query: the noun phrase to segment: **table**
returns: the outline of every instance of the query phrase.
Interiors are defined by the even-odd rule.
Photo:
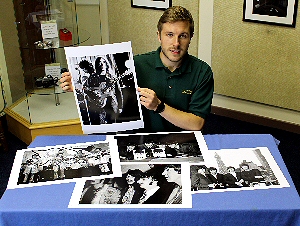
[[[266,189],[251,191],[223,192],[219,193],[197,194],[193,194],[193,208],[189,209],[77,209],[69,209],[67,208],[75,183],[62,184],[10,190],[7,190],[0,201],[0,225],[72,225],[168,225],[252,225],[290,225],[300,225],[300,198],[294,186],[291,178],[276,145],[274,138],[270,135],[205,135],[204,137],[210,150],[229,148],[243,148],[268,147],[291,186],[287,188],[273,189]],[[39,136],[29,145],[32,147],[63,144],[101,140],[105,140],[105,136],[89,135],[81,136]]]

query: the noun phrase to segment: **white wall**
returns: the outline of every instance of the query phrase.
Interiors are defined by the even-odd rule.
[[[233,110],[246,113],[252,114],[277,120],[294,124],[300,125],[300,112],[294,111],[266,105],[238,99],[224,96],[218,94],[214,94],[213,102],[213,106],[215,106]],[[199,27],[200,27],[199,31],[198,58],[202,59],[211,65],[212,41],[213,12],[213,0],[199,0],[200,4]]]

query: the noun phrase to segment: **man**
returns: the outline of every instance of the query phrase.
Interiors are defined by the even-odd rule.
[[[206,176],[209,180],[210,187],[214,189],[223,188],[224,188],[223,181],[223,174],[218,173],[217,168],[213,167],[209,167],[208,172],[208,174]]]
[[[166,166],[162,174],[163,175],[164,175],[167,181],[171,183],[174,183],[174,187],[166,202],[166,204],[182,204],[182,190],[181,171],[181,166],[179,165],[170,165]]]
[[[157,26],[158,29],[157,34],[161,46],[155,51],[145,54],[139,55],[134,57],[137,80],[139,87],[140,101],[143,106],[144,126],[146,132],[193,130],[201,130],[204,124],[206,116],[210,113],[213,91],[213,74],[210,67],[204,62],[188,54],[188,48],[194,33],[194,21],[189,11],[181,6],[173,6],[166,10],[161,17]],[[63,73],[61,80],[63,90],[73,90],[71,83],[70,73]]]
[[[117,204],[119,199],[121,195],[121,191],[115,186],[114,179],[108,178],[104,179],[97,179],[89,181],[86,181],[79,203],[82,204]]]
[[[192,188],[190,188],[194,191],[203,190],[209,190],[209,180],[206,175],[206,173],[207,167],[203,165],[195,165],[194,168],[196,169],[196,173],[191,175],[191,184]]]
[[[240,166],[241,170],[240,175],[241,180],[243,184],[243,186],[248,187],[252,187],[257,183],[258,183],[263,180],[263,178],[261,172],[257,169],[250,169],[250,166],[246,163],[242,163]]]
[[[239,181],[237,174],[235,171],[235,168],[231,166],[227,167],[227,172],[224,177],[224,179],[225,187],[232,188],[238,188],[243,186],[242,183],[242,181]]]
[[[57,154],[54,156],[53,161],[53,174],[54,172],[53,178],[54,180],[61,179],[61,180],[65,179],[65,171],[66,167],[65,160],[65,154],[64,150],[59,150]]]
[[[143,174],[139,180],[136,182],[139,183],[141,188],[144,189],[143,195],[140,197],[139,204],[164,204],[165,202],[166,197],[168,197],[168,194],[166,194],[165,189],[161,186],[159,186],[159,174],[154,167]]]
[[[30,183],[34,182],[36,176],[39,172],[41,167],[41,158],[39,154],[37,153],[33,153],[31,157],[26,161],[26,165],[23,167],[25,168],[23,173],[24,175],[23,183],[27,183],[28,181],[28,177]],[[30,174],[30,179],[29,177]]]
[[[134,169],[134,170],[129,169],[125,175],[124,173],[124,175],[126,182],[127,185],[121,190],[121,197],[119,201],[117,202],[120,204],[137,204],[139,201],[143,193],[143,189],[141,188],[139,183],[136,182],[139,180],[143,173],[142,171],[138,169]]]

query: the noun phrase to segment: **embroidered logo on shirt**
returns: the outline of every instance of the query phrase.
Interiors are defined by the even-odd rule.
[[[192,90],[184,90],[183,89],[182,94],[192,94]]]

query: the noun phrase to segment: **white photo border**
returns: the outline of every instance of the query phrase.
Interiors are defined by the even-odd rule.
[[[128,62],[133,74],[133,78],[136,91],[136,95],[139,114],[139,119],[129,121],[119,122],[109,124],[91,125],[85,125],[83,121],[76,92],[73,91],[76,102],[76,104],[82,128],[84,134],[103,133],[123,131],[135,129],[143,128],[144,126],[142,111],[139,96],[137,89],[137,82],[135,70],[131,45],[131,41],[126,42],[110,44],[90,46],[68,47],[64,47],[68,64],[68,69],[73,75],[77,74],[76,68],[73,64],[72,60],[77,57],[96,56],[103,55],[120,53],[129,52],[130,54]],[[72,82],[74,86],[75,76]]]
[[[227,167],[236,167],[237,162],[242,163],[242,160],[252,161],[260,163],[258,158],[254,152],[255,150],[259,150],[261,154],[262,154],[273,173],[279,183],[278,185],[268,185],[248,187],[243,186],[238,188],[203,189],[191,191],[192,194],[203,193],[233,191],[249,190],[268,189],[277,188],[290,187],[290,185],[271,153],[267,147],[258,147],[254,148],[248,148],[228,149],[212,150],[204,151],[203,155],[206,161],[204,163],[194,164],[190,164],[190,166],[194,165],[194,166],[198,165],[199,166],[203,165],[207,168],[211,167],[216,168],[219,172],[219,166],[220,162],[217,162],[221,160]],[[216,155],[219,155],[220,159],[216,160]],[[222,158],[223,158],[226,157],[226,161],[224,163]],[[191,179],[191,187],[193,183]],[[192,176],[192,170],[191,173]]]
[[[145,8],[156,9],[160,10],[164,10],[172,6],[172,0],[162,0],[158,1],[148,0],[131,0],[131,5],[132,7]]]
[[[121,175],[121,169],[118,151],[117,150],[117,145],[115,140],[109,137],[104,141],[91,142],[71,144],[51,146],[40,147],[24,149],[17,151],[11,172],[7,187],[7,189],[23,188],[30,187],[57,184],[67,183],[74,182],[88,178],[98,179],[99,178],[109,178],[119,176]],[[111,173],[109,174],[98,175],[69,178],[57,180],[50,180],[41,182],[27,183],[18,183],[21,170],[21,166],[23,161],[23,159],[25,152],[33,151],[32,152],[46,151],[50,149],[57,150],[62,148],[64,149],[70,147],[88,146],[95,144],[108,144],[110,152]]]
[[[296,21],[298,4],[298,0],[288,0],[287,12],[287,16],[285,17],[270,16],[268,15],[253,14],[253,8],[255,7],[253,3],[253,0],[244,0],[243,17],[243,21],[248,22],[266,23],[267,24],[278,25],[291,27],[295,27],[296,25]]]
[[[145,140],[149,139],[146,137],[153,135],[158,137],[161,135],[182,135],[181,138],[185,134],[192,134],[194,135],[200,151],[202,153],[202,151],[207,151],[208,147],[201,131],[183,131],[179,132],[165,132],[149,133],[145,133],[125,134],[117,134],[113,137],[117,140],[117,138],[125,138],[126,141],[126,137],[135,137],[144,136]],[[165,161],[162,161],[162,158],[158,159],[154,159],[150,161],[145,158],[144,162],[176,162],[189,162],[189,158],[184,159],[184,158],[179,159],[179,158],[175,160],[175,158],[165,158]],[[127,161],[130,162],[140,162],[142,161],[136,160]],[[122,157],[119,153],[120,161],[120,162],[124,163],[121,158]],[[205,160],[206,159],[201,160],[197,160],[200,162],[204,162]],[[118,146],[118,150],[120,151],[120,147]],[[202,154],[201,153],[202,158],[204,158]],[[118,145],[118,143],[117,141],[117,145]],[[112,135],[107,135],[110,136]]]
[[[192,208],[192,195],[190,191],[190,181],[189,177],[190,173],[189,168],[189,163],[170,163],[164,162],[163,165],[173,164],[181,164],[181,170],[182,192],[182,204],[79,204],[80,200],[84,187],[86,180],[77,181],[75,186],[69,203],[68,208]],[[132,169],[147,168],[146,166],[144,167],[143,165],[149,165],[148,163],[126,163],[121,165],[121,169],[123,165],[123,167]],[[163,164],[158,163],[150,164],[151,165],[157,164],[161,165]]]

